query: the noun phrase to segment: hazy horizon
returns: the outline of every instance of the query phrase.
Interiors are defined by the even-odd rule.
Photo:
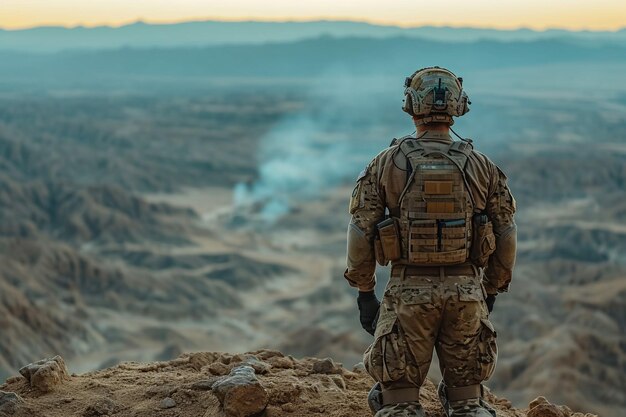
[[[139,17],[117,22],[70,23],[66,24],[57,22],[43,23],[38,23],[30,25],[13,27],[0,24],[0,31],[13,32],[44,28],[77,29],[95,29],[102,28],[117,29],[135,25],[167,26],[192,23],[274,23],[278,24],[285,23],[317,23],[321,22],[338,23],[352,23],[383,27],[390,27],[404,29],[417,29],[424,28],[497,31],[504,32],[527,31],[540,33],[554,31],[562,31],[576,33],[615,33],[626,29],[626,23],[610,28],[588,28],[580,27],[576,28],[561,26],[549,26],[540,28],[529,25],[520,25],[508,27],[503,27],[484,25],[436,23],[405,24],[375,20],[363,19],[332,18],[321,16],[320,17],[302,18],[265,19],[261,18],[231,18],[209,17],[185,18],[178,20],[169,20],[147,19]]]
[[[268,3],[255,0],[233,0],[227,3],[201,0],[184,0],[174,3],[164,0],[138,0],[130,3],[119,0],[95,0],[78,4],[75,0],[31,0],[27,2],[16,0],[6,0],[0,3],[0,27],[13,29],[43,26],[116,26],[139,20],[154,22],[177,22],[194,20],[255,21],[274,21],[347,20],[405,27],[438,26],[506,29],[529,28],[537,30],[560,28],[571,30],[616,30],[625,26],[626,4],[615,0],[599,0],[593,3],[576,2],[557,0],[548,3],[537,0],[513,0],[503,3],[496,3],[486,0],[478,0],[468,4],[461,0],[451,0],[430,4],[423,4],[408,0],[399,0],[384,4],[376,0],[362,0],[356,5],[352,2],[334,2],[330,0],[322,0],[312,3],[296,3],[286,0],[274,0]]]

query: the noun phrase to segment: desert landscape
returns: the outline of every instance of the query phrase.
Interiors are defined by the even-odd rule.
[[[101,376],[124,370],[120,362],[171,361],[186,353],[213,351],[233,354],[273,348],[293,357],[330,357],[351,369],[372,339],[359,326],[355,291],[343,280],[348,199],[358,172],[394,138],[412,133],[411,121],[400,111],[403,70],[437,62],[437,42],[408,38],[320,38],[281,43],[209,46],[204,49],[116,49],[43,53],[28,50],[0,63],[0,285],[0,382],[17,374],[19,367],[45,357],[63,355],[71,373]],[[540,394],[575,411],[618,417],[626,408],[626,201],[626,85],[623,80],[626,61],[613,51],[624,49],[622,38],[599,42],[594,49],[568,39],[568,49],[560,55],[518,63],[515,51],[537,57],[561,40],[475,41],[470,48],[496,61],[449,65],[463,76],[474,105],[471,112],[453,127],[460,135],[472,137],[477,149],[489,155],[506,173],[518,204],[519,252],[511,293],[499,295],[491,318],[498,330],[499,362],[494,378],[487,383],[492,392],[522,409]],[[381,50],[399,43],[425,49],[423,60],[398,59],[390,51],[386,65],[364,59],[356,45],[368,43]],[[240,68],[233,62],[215,63],[207,57],[227,51],[255,56],[274,55],[272,65]],[[366,415],[364,375],[352,388],[358,415]],[[328,44],[340,48],[349,42],[354,59],[349,65],[327,51]],[[291,77],[284,65],[305,49],[321,68],[294,62]],[[377,274],[381,293],[389,272],[382,267]],[[204,73],[192,65],[195,59],[208,67]],[[44,75],[34,61],[54,70]],[[495,59],[492,51],[512,51]],[[151,67],[162,60],[170,66]],[[134,51],[145,59],[134,62]],[[99,59],[108,64],[93,69]],[[437,382],[436,365],[430,375]]]

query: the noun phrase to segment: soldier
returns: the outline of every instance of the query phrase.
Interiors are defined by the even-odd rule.
[[[462,80],[445,68],[429,67],[417,71],[405,81],[405,98],[403,110],[412,116],[417,129],[415,136],[393,141],[390,147],[378,154],[358,177],[350,202],[351,221],[348,228],[347,268],[344,276],[359,292],[357,301],[363,328],[374,335],[374,341],[364,354],[366,371],[377,381],[368,398],[375,416],[424,416],[418,395],[431,363],[433,348],[437,350],[443,380],[438,390],[447,415],[453,417],[490,417],[496,414],[482,398],[482,382],[490,378],[495,368],[497,355],[496,334],[489,319],[497,294],[508,291],[516,254],[515,201],[507,185],[506,176],[488,157],[474,150],[470,140],[453,141],[449,134],[453,119],[468,112],[470,103],[462,87]],[[383,266],[391,262],[391,274],[381,304],[374,293],[376,261]]]

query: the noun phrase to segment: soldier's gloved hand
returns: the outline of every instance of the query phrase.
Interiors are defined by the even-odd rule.
[[[495,294],[491,294],[486,297],[485,302],[486,302],[489,313],[491,313],[494,307],[495,302],[496,300],[496,296]]]
[[[373,336],[375,332],[375,324],[380,306],[380,303],[376,296],[374,291],[363,292],[359,291],[357,302],[360,315],[359,317],[362,327]]]

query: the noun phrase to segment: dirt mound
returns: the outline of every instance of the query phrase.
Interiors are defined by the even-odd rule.
[[[45,394],[32,387],[25,377],[11,377],[0,388],[0,393],[11,410],[9,415],[0,407],[0,413],[17,417],[121,416],[136,417],[144,416],[217,417],[231,415],[247,416],[239,406],[250,409],[255,406],[250,399],[233,401],[237,394],[223,392],[230,387],[240,385],[242,380],[251,377],[256,388],[264,391],[258,398],[264,417],[299,416],[365,417],[371,415],[366,400],[366,395],[373,382],[359,366],[350,371],[329,359],[304,358],[296,360],[277,351],[261,350],[237,355],[209,352],[185,354],[171,361],[150,363],[125,363],[106,369],[81,375],[73,374],[69,380],[59,382],[52,391]],[[566,407],[553,406],[542,397],[531,404],[531,412],[512,408],[510,401],[498,398],[488,392],[487,399],[497,410],[499,417],[516,417],[554,415],[566,417],[584,417],[578,413],[573,413]],[[436,395],[436,386],[428,380],[422,391],[422,402],[428,417],[442,417],[443,413]],[[229,414],[225,413],[223,404],[230,397]]]

